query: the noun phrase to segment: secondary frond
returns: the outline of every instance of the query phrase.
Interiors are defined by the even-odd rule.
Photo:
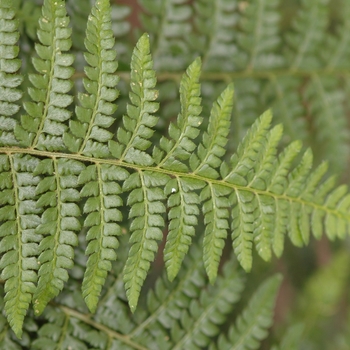
[[[230,328],[227,338],[222,335],[219,338],[216,349],[220,350],[229,349],[258,349],[260,345],[260,341],[266,337],[268,333],[267,329],[271,326],[273,319],[273,310],[278,289],[281,282],[282,277],[278,275],[269,279],[262,284],[250,300],[248,305],[237,319],[234,326]]]
[[[280,15],[278,9],[280,5],[280,0],[259,0],[251,2],[242,3],[240,7],[242,14],[238,26],[237,42],[240,49],[234,57],[235,64],[238,69],[256,70],[269,69],[273,67],[274,69],[282,66],[284,62],[283,57],[277,53],[281,42],[279,28]]]
[[[67,304],[55,307],[49,306],[44,312],[38,338],[32,343],[35,349],[51,348],[56,343],[66,344],[69,340],[74,344],[88,348],[95,347],[99,349],[152,349],[159,350],[182,349],[186,346],[199,349],[204,348],[219,334],[221,325],[227,320],[235,304],[240,300],[244,285],[244,276],[238,271],[237,266],[232,260],[226,263],[223,269],[223,273],[218,276],[218,287],[205,288],[207,281],[200,257],[201,253],[198,247],[193,247],[183,263],[187,267],[180,272],[180,279],[170,283],[165,275],[157,280],[156,284],[147,294],[147,306],[145,310],[137,310],[131,317],[125,302],[125,296],[119,272],[119,267],[114,266],[116,269],[113,283],[109,285],[98,307],[95,315],[87,315],[79,311],[74,311]]]
[[[88,242],[86,253],[89,257],[86,266],[82,287],[83,296],[91,312],[95,311],[101,290],[106,278],[107,274],[111,269],[111,261],[116,260],[116,255],[115,251],[119,245],[117,238],[121,233],[121,228],[119,224],[122,220],[122,214],[119,209],[124,204],[120,196],[122,191],[121,186],[117,183],[126,179],[130,175],[125,169],[114,166],[95,164],[89,166],[80,173],[78,181],[80,185],[85,184],[81,190],[80,195],[87,198],[82,211],[87,214],[84,223],[84,227],[89,227],[86,238]]]
[[[232,58],[237,52],[237,32],[234,30],[237,25],[238,18],[237,13],[237,2],[229,0],[218,1],[206,0],[198,0],[193,4],[194,9],[193,20],[195,29],[198,33],[191,33],[189,44],[192,48],[202,56],[203,66],[203,71],[231,71],[235,68]]]
[[[346,185],[336,187],[335,177],[327,178],[327,162],[313,168],[313,155],[309,148],[301,155],[301,141],[288,142],[294,135],[308,140],[309,129],[317,130],[316,144],[323,155],[331,155],[340,169],[347,155],[346,104],[344,85],[333,71],[345,65],[347,36],[334,36],[331,46],[334,55],[318,54],[327,22],[327,0],[304,1],[291,32],[286,34],[288,48],[278,51],[280,43],[278,0],[245,2],[201,0],[195,3],[182,0],[140,1],[152,12],[142,18],[149,25],[158,67],[183,68],[186,61],[193,60],[184,74],[160,72],[162,106],[159,110],[157,82],[148,34],[141,35],[132,54],[129,74],[121,71],[119,88],[123,95],[118,101],[121,111],[117,113],[118,83],[113,17],[125,18],[127,10],[115,15],[109,0],[97,0],[86,23],[84,92],[77,93],[77,106],[71,93],[74,57],[71,53],[71,29],[63,0],[45,0],[39,24],[37,44],[21,43],[21,48],[36,51],[33,63],[34,74],[23,64],[31,85],[22,100],[26,115],[20,115],[20,100],[28,82],[22,82],[18,52],[19,27],[10,1],[0,0],[0,190],[0,282],[4,284],[4,311],[13,330],[19,337],[29,304],[33,302],[34,314],[39,315],[53,298],[60,303],[67,294],[62,293],[70,270],[74,280],[67,282],[72,292],[81,287],[82,293],[69,299],[63,307],[49,307],[54,326],[42,328],[36,347],[44,347],[54,340],[66,347],[73,331],[77,347],[130,346],[128,336],[92,329],[106,314],[106,327],[112,328],[116,313],[107,313],[109,299],[104,290],[114,275],[119,243],[126,261],[116,283],[122,319],[129,319],[116,332],[127,334],[136,326],[134,334],[138,342],[149,340],[152,348],[158,324],[164,348],[205,347],[213,340],[233,301],[231,277],[239,284],[240,277],[225,271],[226,280],[218,279],[220,299],[212,287],[204,288],[206,281],[203,273],[188,282],[188,295],[176,288],[187,281],[182,272],[195,273],[186,262],[185,255],[195,254],[195,268],[202,264],[212,285],[218,276],[225,243],[230,238],[235,256],[246,271],[252,269],[254,248],[265,262],[282,255],[285,236],[296,246],[308,245],[311,236],[345,239],[350,229],[350,195]],[[158,310],[150,319],[148,312],[130,317],[127,304],[134,313],[151,265],[163,253],[168,282],[159,283],[149,309]],[[81,315],[77,322],[68,307],[74,304],[78,310],[97,311],[100,294],[104,309],[87,327]],[[240,338],[249,324],[253,305],[228,337],[233,342]],[[178,298],[185,306],[171,305],[169,314],[162,311],[165,290],[173,285],[176,290],[169,298]],[[272,114],[269,110],[256,119],[267,103],[281,115],[277,121],[290,121],[285,138],[281,125],[273,125]],[[231,69],[228,75],[211,71],[216,57],[229,60],[222,70]],[[266,320],[260,324],[256,317],[259,332],[265,333],[270,314],[260,305]],[[201,240],[203,260],[189,248]],[[276,277],[266,288],[272,293],[279,283]],[[254,348],[260,338],[253,334],[247,341]],[[235,105],[232,85],[222,86],[235,76]],[[201,79],[202,59],[205,67],[202,79],[218,79],[216,84]],[[125,102],[128,78],[130,83],[129,102]],[[179,81],[179,102],[173,89]],[[213,32],[202,26],[215,23]],[[229,28],[238,30],[239,34],[225,33]],[[120,35],[127,32],[120,21]],[[284,66],[284,71],[265,71]],[[155,327],[143,334],[148,324]],[[88,340],[83,333],[87,328],[90,334]],[[75,7],[74,15],[84,14]],[[192,59],[199,52],[204,58]],[[79,80],[82,71],[73,76]],[[193,45],[189,41],[199,37]]]
[[[140,3],[147,14],[141,16],[141,22],[150,34],[152,43],[154,48],[154,55],[156,68],[160,69],[164,68],[173,70],[182,69],[189,64],[187,36],[191,33],[191,28],[190,19],[191,21],[192,8],[186,0],[141,0]]]
[[[22,334],[22,324],[33,295],[36,289],[38,262],[37,258],[38,250],[38,244],[41,240],[40,234],[35,234],[35,229],[40,223],[40,215],[42,211],[37,205],[35,190],[40,181],[39,177],[34,175],[34,171],[39,162],[36,158],[26,155],[0,155],[0,188],[2,192],[0,203],[0,252],[1,256],[0,263],[1,279],[5,281],[4,289],[5,293],[4,300],[5,304],[4,309],[9,323],[14,332],[20,338]]]
[[[132,221],[130,227],[131,234],[130,241],[131,245],[124,270],[124,280],[126,292],[131,310],[135,311],[143,283],[150,268],[150,264],[154,259],[158,248],[157,241],[162,240],[163,236],[162,227],[164,227],[164,221],[163,216],[166,209],[164,203],[165,197],[163,189],[166,184],[169,180],[169,176],[158,173],[154,173],[147,171],[142,172],[140,171],[132,174],[123,184],[123,191],[131,191],[128,197],[127,203],[130,207],[129,217]]]
[[[65,148],[63,141],[63,135],[67,128],[66,121],[71,117],[71,113],[68,108],[73,101],[73,97],[69,93],[73,85],[70,79],[74,71],[72,65],[75,57],[67,52],[71,47],[71,30],[68,26],[70,22],[66,12],[64,0],[45,0],[42,9],[42,15],[39,21],[38,37],[40,42],[36,44],[35,49],[38,57],[33,57],[33,64],[38,74],[29,74],[29,79],[33,87],[29,88],[28,91],[32,101],[24,103],[24,108],[28,114],[21,116],[21,123],[15,127],[15,134],[22,145],[43,150],[57,151]]]
[[[46,305],[51,299],[59,294],[68,278],[67,268],[73,268],[74,248],[78,243],[76,234],[82,228],[79,219],[81,211],[78,205],[81,197],[77,188],[79,184],[78,180],[78,176],[85,168],[84,164],[79,162],[67,159],[45,159],[40,162],[35,169],[34,174],[43,176],[36,189],[35,194],[39,197],[37,203],[37,208],[46,208],[42,214],[40,225],[36,228],[35,233],[44,237],[40,242],[38,252],[39,252],[38,265],[40,266],[38,274],[39,277],[37,287],[33,299],[35,313],[39,315],[42,313]]]
[[[184,172],[188,171],[188,166],[185,162],[191,157],[192,152],[196,149],[196,145],[193,140],[199,135],[199,128],[203,119],[200,115],[202,109],[201,103],[199,77],[201,72],[201,62],[198,57],[188,68],[182,78],[180,85],[180,93],[181,111],[178,116],[176,123],[171,123],[169,127],[169,139],[163,136],[160,141],[160,150],[155,148],[155,156],[158,161],[158,166],[166,169]]]
[[[192,179],[184,177],[176,177],[167,183],[165,189],[165,193],[168,197],[167,205],[169,209],[168,218],[169,222],[168,227],[169,231],[167,235],[164,251],[164,259],[169,279],[172,281],[176,276],[180,269],[183,260],[192,242],[192,237],[194,237],[198,223],[198,217],[200,213],[199,206],[201,200],[196,192],[204,187],[205,183],[198,181],[193,181]]]
[[[155,101],[158,96],[158,91],[154,89],[156,84],[156,79],[151,56],[150,51],[148,35],[144,34],[139,40],[134,50],[131,61],[131,78],[129,98],[131,102],[127,107],[127,114],[123,118],[123,126],[118,129],[117,136],[119,142],[111,141],[110,146],[113,156],[122,161],[124,160],[129,163],[147,166],[151,165],[155,162],[150,155],[146,152],[152,144],[149,139],[153,136],[154,128],[159,118],[153,115],[158,110],[159,104]]]
[[[0,5],[0,92],[0,145],[15,145],[18,143],[14,135],[14,131],[16,124],[14,117],[20,109],[19,102],[23,94],[20,88],[23,78],[18,72],[21,66],[21,60],[18,58],[19,48],[17,44],[19,37],[19,33],[18,29],[19,23],[16,17],[16,11],[10,1],[1,0]]]
[[[30,348],[32,342],[30,334],[33,332],[37,332],[39,328],[37,321],[33,319],[32,314],[28,315],[25,319],[23,326],[23,330],[22,337],[20,340],[11,329],[8,323],[4,314],[0,312],[0,350],[20,350],[25,347]],[[3,285],[0,285],[0,310],[4,310],[4,298],[3,300],[4,290]]]
[[[113,115],[117,108],[114,102],[119,93],[116,88],[119,78],[115,75],[118,65],[116,58],[116,53],[113,48],[115,41],[111,27],[110,9],[110,5],[108,0],[97,1],[93,8],[88,20],[86,32],[85,46],[87,50],[84,56],[89,66],[85,67],[86,78],[83,81],[86,93],[79,93],[78,97],[80,104],[75,110],[77,119],[70,121],[69,132],[64,133],[64,140],[65,144],[71,152],[79,153],[90,156],[101,157],[106,157],[110,154],[107,145],[108,141],[112,139],[113,135],[109,130],[115,119]]]
[[[286,40],[288,47],[286,50],[287,63],[291,70],[306,69],[314,69],[320,67],[320,59],[316,53],[322,51],[321,47],[323,35],[326,31],[326,27],[328,23],[328,19],[327,6],[330,0],[303,0],[302,5],[296,17],[293,22],[293,31],[286,36]]]

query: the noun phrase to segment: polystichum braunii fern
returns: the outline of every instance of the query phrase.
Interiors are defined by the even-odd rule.
[[[166,229],[164,259],[168,280],[174,281],[193,242],[199,221],[204,221],[203,246],[203,263],[210,282],[229,284],[220,289],[227,301],[218,314],[229,314],[233,302],[238,299],[227,291],[231,288],[243,289],[240,277],[222,277],[216,281],[225,242],[230,236],[234,253],[244,270],[251,271],[253,246],[264,260],[270,261],[273,255],[282,256],[285,234],[298,247],[308,244],[311,235],[320,238],[323,232],[331,239],[348,235],[350,197],[345,186],[336,187],[335,177],[324,178],[328,168],[325,162],[312,170],[312,153],[309,149],[301,154],[301,142],[295,141],[278,151],[283,130],[281,125],[272,126],[272,114],[270,110],[258,117],[232,155],[229,151],[231,114],[234,106],[234,87],[231,83],[224,88],[207,115],[202,111],[200,75],[203,61],[196,57],[181,78],[179,91],[180,107],[177,118],[169,123],[167,135],[159,136],[158,93],[148,34],[141,35],[131,56],[129,101],[123,118],[117,119],[118,74],[109,0],[98,0],[93,7],[87,21],[85,42],[83,91],[77,93],[76,104],[72,93],[75,56],[71,53],[72,35],[64,0],[44,0],[37,33],[36,54],[32,61],[35,72],[28,75],[30,85],[20,107],[22,96],[18,40],[19,32],[15,6],[10,1],[0,0],[1,31],[0,42],[1,85],[0,150],[0,230],[1,278],[4,282],[4,309],[11,328],[20,338],[25,315],[32,302],[35,315],[40,315],[51,300],[60,294],[74,264],[75,246],[86,244],[87,259],[82,277],[82,296],[91,313],[95,312],[106,280],[117,257],[116,251],[121,240],[127,253],[122,275],[129,307],[135,311],[143,284],[157,253]],[[228,340],[222,335],[212,348],[225,349],[242,338],[248,343],[260,341],[271,322],[273,302],[280,278],[276,276],[265,284],[229,333]],[[282,61],[258,46],[259,39],[274,42],[268,31],[255,32],[251,52],[235,58],[235,65],[241,68],[249,57],[248,69],[282,66]],[[62,307],[50,306],[46,317],[55,321],[50,331],[42,329],[43,338],[60,339],[63,348],[66,340],[62,330],[68,327],[70,316],[81,317]],[[201,330],[198,312],[190,309],[191,317],[199,320],[193,342],[197,348],[208,346],[211,337],[218,335],[217,326],[223,322],[215,320],[210,327],[216,331]],[[204,68],[211,67],[216,46],[220,40],[213,37],[204,41]],[[192,344],[191,335],[183,335],[180,331],[162,348],[182,349],[185,344]],[[198,291],[193,295],[204,298],[203,307],[216,310],[217,295],[211,297],[211,291]],[[281,91],[295,83],[271,79],[264,93],[267,100],[272,88]],[[110,347],[141,348],[114,334],[109,336]],[[306,56],[300,51],[288,61],[292,70],[297,69]],[[317,86],[321,90],[324,83],[315,74],[308,88],[312,96]],[[155,55],[159,54],[165,41],[171,43],[164,34],[155,45]],[[209,3],[200,0],[196,9],[204,18],[210,15],[203,10]],[[256,322],[262,333],[249,334],[249,322]],[[133,335],[136,342],[139,324],[146,321],[135,320]],[[189,4],[176,12],[184,21]],[[175,317],[169,314],[169,318],[180,320],[186,329],[186,315]],[[126,220],[128,225],[129,246],[123,239]],[[274,12],[278,2],[271,2],[264,10]],[[248,45],[243,36],[237,43],[243,47]],[[175,325],[168,320],[164,327],[171,330]],[[227,3],[224,7],[228,17],[232,6]],[[158,320],[157,315],[147,321],[147,326]],[[249,9],[255,14],[260,1]],[[263,321],[254,313],[261,309]],[[123,216],[124,207],[128,207],[128,217]],[[186,313],[187,303],[179,313]],[[108,307],[105,299],[100,307]],[[164,300],[160,292],[156,299]],[[86,243],[78,242],[82,236]]]

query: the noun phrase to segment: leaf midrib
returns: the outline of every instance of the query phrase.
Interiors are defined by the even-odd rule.
[[[324,205],[305,200],[299,197],[290,197],[284,194],[277,194],[266,191],[229,183],[222,180],[216,180],[191,173],[185,173],[156,167],[131,164],[115,159],[108,159],[89,157],[77,154],[73,154],[38,150],[28,148],[10,147],[0,147],[0,154],[6,154],[9,156],[13,154],[27,154],[41,157],[58,158],[63,158],[98,164],[103,164],[114,165],[135,170],[136,171],[149,171],[167,175],[171,177],[176,176],[190,178],[195,180],[219,185],[227,187],[233,190],[238,190],[250,192],[256,195],[265,195],[273,198],[277,200],[284,200],[297,203],[311,207],[317,210],[320,210],[350,222],[350,215],[339,211],[335,209],[328,208]]]

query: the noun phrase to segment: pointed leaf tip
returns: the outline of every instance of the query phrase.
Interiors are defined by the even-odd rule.
[[[272,111],[273,110],[269,109],[267,110],[261,115],[261,119],[268,124],[270,124],[272,122],[273,116]]]
[[[139,39],[136,45],[136,46],[140,48],[141,47],[147,51],[149,51],[150,48],[149,35],[148,33],[144,33]]]

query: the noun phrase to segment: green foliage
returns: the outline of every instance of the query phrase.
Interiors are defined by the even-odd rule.
[[[286,31],[279,25],[284,15],[280,1],[256,0],[249,2],[223,0],[190,2],[181,0],[139,1],[146,11],[140,15],[142,29],[147,30],[134,44],[129,23],[125,19],[130,10],[127,6],[111,4],[109,0],[85,1],[44,0],[43,5],[30,2],[0,0],[0,304],[4,312],[0,317],[0,348],[63,349],[258,349],[273,323],[273,311],[282,275],[275,275],[262,282],[256,275],[271,275],[275,268],[267,268],[260,258],[274,267],[274,255],[283,261],[293,247],[301,247],[310,253],[315,238],[346,239],[350,225],[350,196],[346,185],[338,185],[336,178],[327,173],[338,173],[346,167],[349,134],[346,122],[349,50],[348,17],[344,13],[342,24],[328,33],[329,0],[303,1]],[[292,327],[275,330],[274,349],[297,348],[299,336],[318,345],[324,343],[309,331],[310,325],[334,312],[343,294],[349,273],[347,252],[337,253],[330,265],[312,275],[304,274],[305,286],[291,316]],[[26,9],[41,14],[37,24],[25,14]],[[158,277],[163,258],[165,270],[163,277]],[[22,56],[22,51],[33,55],[31,62]],[[333,49],[328,52],[321,50],[325,42]],[[303,149],[302,142],[294,138],[300,138],[310,147]],[[286,235],[290,239],[284,254]],[[244,280],[249,281],[243,296]],[[347,15],[350,7],[343,4]]]
[[[1,35],[0,43],[1,47],[1,54],[0,89],[1,93],[0,98],[0,102],[1,114],[0,118],[1,126],[1,143],[12,145],[16,143],[13,133],[15,123],[11,116],[15,115],[20,109],[18,102],[22,98],[22,93],[19,87],[21,84],[23,79],[21,75],[17,73],[21,66],[21,62],[18,58],[19,49],[17,45],[17,42],[19,38],[18,27],[18,21],[15,17],[16,13],[15,8],[11,6],[11,2],[2,1],[1,13],[0,14],[1,27],[0,31]]]
[[[272,311],[275,299],[277,289],[281,280],[281,276],[276,276],[264,282],[259,288],[250,300],[249,304],[236,321],[235,325],[231,327],[228,333],[228,340],[223,337],[219,337],[217,349],[225,349],[229,348],[240,349],[257,349],[260,344],[260,340],[264,339],[267,334],[267,330],[271,325],[273,316]]]
[[[89,66],[85,67],[85,73],[87,77],[83,81],[86,92],[78,95],[80,106],[77,106],[75,112],[77,120],[70,120],[70,132],[64,133],[64,141],[69,151],[89,156],[104,157],[108,156],[109,154],[106,144],[113,136],[107,129],[114,123],[113,114],[117,107],[112,103],[118,97],[118,91],[115,87],[119,79],[115,75],[118,65],[115,59],[117,54],[113,48],[115,40],[114,39],[110,19],[110,7],[108,2],[98,2],[92,9],[91,15],[89,16],[87,24],[85,44],[87,51],[84,55],[85,59]]]

